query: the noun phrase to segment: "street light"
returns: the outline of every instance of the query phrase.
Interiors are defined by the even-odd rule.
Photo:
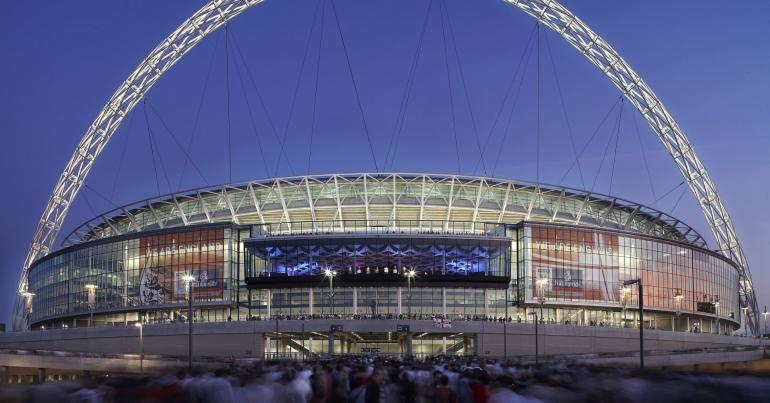
[[[765,337],[768,337],[767,325],[768,317],[769,311],[768,313],[767,306],[764,307],[763,315],[765,323],[765,329],[764,334],[765,332]]]
[[[719,325],[719,311],[720,301],[718,297],[717,298],[714,304],[715,308],[716,321],[717,329],[717,334],[721,334],[720,328]]]
[[[546,300],[545,297],[545,287],[546,287],[548,283],[548,279],[543,277],[543,278],[538,279],[536,282],[539,289],[539,294],[538,301],[540,305],[540,320],[543,320],[543,307]]]
[[[143,361],[144,357],[143,336],[143,327],[142,323],[139,322],[134,325],[139,329],[140,352],[140,374],[143,374]]]
[[[621,286],[620,289],[621,302],[623,314],[623,327],[627,326],[626,325],[626,315],[627,309],[626,311],[627,303],[627,295],[629,291],[630,293],[630,288],[625,286]]]
[[[409,269],[405,272],[406,278],[407,276],[408,288],[408,319],[411,319],[412,293],[411,292],[411,280],[415,277],[416,273],[417,272],[413,269]]]
[[[677,293],[674,297],[676,306],[676,315],[677,323],[681,313],[681,309],[682,301],[684,297],[681,293]]]
[[[85,287],[88,292],[88,305],[90,313],[89,322],[89,327],[93,327],[93,312],[95,305],[95,294],[97,287],[95,284],[86,284]]]
[[[535,362],[536,366],[539,366],[539,348],[538,327],[538,316],[536,311],[534,311],[529,313],[529,315],[534,315],[535,329]]]
[[[334,314],[334,303],[333,296],[334,298],[333,283],[333,279],[334,277],[337,273],[336,272],[328,268],[324,270],[324,276],[329,278],[329,285],[330,289],[329,293],[330,303],[330,310],[332,317]]]
[[[640,368],[644,370],[644,337],[643,333],[644,325],[643,297],[643,286],[641,277],[636,279],[626,280],[623,283],[624,286],[629,286],[635,284],[637,284],[639,292],[638,294],[639,306],[639,315],[640,345]]]
[[[19,294],[27,299],[26,304],[26,322],[27,320],[26,326],[28,330],[30,326],[30,316],[32,312],[32,297],[36,295],[35,294],[28,291],[24,291]]]
[[[749,307],[748,306],[744,306],[743,308],[744,314],[744,337],[747,337],[748,323],[748,311]]]
[[[193,312],[193,302],[192,285],[195,280],[194,276],[190,274],[187,274],[182,277],[182,280],[186,282],[188,298],[188,370],[192,370],[192,334],[193,320],[192,316]]]

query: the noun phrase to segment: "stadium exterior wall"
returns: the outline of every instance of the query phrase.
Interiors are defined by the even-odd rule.
[[[404,340],[394,335],[394,323],[407,319],[418,328],[428,326],[421,336],[412,328],[409,339],[419,352],[485,353],[484,344],[496,344],[482,328],[503,323],[522,329],[539,323],[589,334],[639,328],[637,288],[622,287],[623,280],[641,278],[644,284],[645,329],[694,336],[698,334],[732,334],[740,325],[738,269],[731,261],[708,249],[700,236],[681,221],[632,202],[573,190],[479,178],[434,175],[362,174],[277,179],[223,187],[217,192],[196,191],[132,205],[89,222],[85,233],[76,231],[78,241],[36,261],[30,269],[25,321],[31,330],[83,332],[83,326],[98,335],[105,328],[127,328],[136,323],[172,330],[188,320],[188,297],[192,295],[195,325],[217,330],[219,325],[265,327],[267,323],[305,323],[313,329],[330,319],[343,323],[344,333],[320,326],[315,337],[304,331],[286,335],[276,330],[261,332],[261,353],[274,354],[324,349],[321,339],[339,334],[336,343],[356,342],[359,351],[404,352]],[[347,329],[369,319],[380,319],[387,331],[357,334]],[[243,347],[251,342],[232,339]]]

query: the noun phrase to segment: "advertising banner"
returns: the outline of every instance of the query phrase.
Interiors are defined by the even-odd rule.
[[[617,301],[618,295],[619,263],[618,252],[619,240],[616,234],[572,228],[537,227],[531,227],[532,291],[533,298],[543,296],[547,299]]]
[[[140,266],[141,270],[139,297],[141,304],[165,304],[186,300],[187,284],[183,277],[193,275],[192,288],[193,298],[217,299],[223,297],[224,257],[224,228],[218,228],[141,237]]]

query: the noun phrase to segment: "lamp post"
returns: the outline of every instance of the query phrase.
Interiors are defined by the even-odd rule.
[[[623,316],[622,321],[622,327],[625,327],[626,323],[626,315],[627,309],[626,311],[627,303],[627,295],[630,290],[631,289],[625,286],[621,286],[620,289],[620,293],[622,309]]]
[[[716,324],[717,330],[717,334],[721,334],[720,328],[719,325],[719,310],[720,302],[719,298],[717,298],[714,304],[715,308]]]
[[[188,370],[192,370],[192,338],[193,316],[192,318],[193,310],[193,301],[192,286],[195,278],[192,274],[187,274],[182,277],[182,280],[186,282],[187,293],[188,297]]]
[[[529,313],[529,315],[533,315],[534,316],[535,328],[535,362],[536,366],[539,366],[539,348],[538,327],[538,316],[536,311],[534,311]]]
[[[675,315],[677,323],[679,318],[681,314],[681,309],[682,301],[684,297],[681,293],[677,293],[674,297],[676,308],[676,313]]]
[[[409,269],[405,272],[406,278],[407,276],[408,288],[408,319],[411,319],[412,296],[411,289],[411,280],[415,277],[416,273],[417,272],[413,269]]]
[[[86,284],[85,287],[88,293],[88,305],[90,313],[89,320],[89,327],[93,327],[93,311],[95,307],[95,294],[97,286],[94,284]]]
[[[329,293],[330,303],[330,310],[332,317],[334,314],[334,301],[333,280],[334,276],[338,273],[328,268],[324,270],[324,272],[325,277],[328,277],[329,281],[329,285],[330,289]]]
[[[765,323],[764,330],[765,337],[769,337],[768,334],[767,328],[768,316],[769,313],[766,305],[762,314],[764,318]]]
[[[21,293],[21,295],[27,299],[26,304],[26,318],[27,322],[26,326],[28,330],[30,326],[30,316],[32,312],[32,299],[35,294],[28,291],[26,291]]]
[[[140,352],[140,374],[143,374],[143,364],[144,356],[143,335],[143,326],[141,322],[139,322],[134,325],[139,329]]]
[[[744,337],[747,337],[747,332],[748,328],[747,324],[748,320],[748,306],[744,306],[743,308],[744,314],[744,319],[743,317],[744,325],[743,323],[744,329]]]
[[[626,280],[622,283],[625,287],[630,285],[637,284],[638,288],[639,313],[640,347],[640,369],[644,369],[644,337],[643,333],[644,327],[643,295],[643,286],[641,277],[636,279]]]
[[[548,279],[546,278],[541,278],[537,280],[537,284],[539,291],[538,301],[540,305],[540,320],[543,320],[543,309],[545,301],[546,301],[545,296],[545,287],[546,287],[548,283]]]

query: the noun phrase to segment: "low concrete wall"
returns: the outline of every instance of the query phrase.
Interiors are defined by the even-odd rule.
[[[535,341],[535,324],[507,323],[503,334],[503,323],[463,321],[455,321],[450,328],[435,328],[432,321],[359,320],[284,320],[277,323],[277,331],[295,333],[328,332],[331,325],[342,325],[345,332],[396,332],[396,325],[409,324],[413,334],[425,332],[449,335],[463,333],[475,338],[477,353],[487,356],[503,356],[505,340],[509,357],[534,355]],[[139,330],[132,326],[66,329],[0,334],[0,348],[135,354],[139,352]],[[540,325],[537,332],[541,355],[635,352],[639,350],[639,329],[631,329],[561,325]],[[198,356],[225,357],[261,357],[264,351],[264,334],[276,332],[276,321],[250,321],[244,322],[206,323],[194,324],[193,341],[193,355]],[[699,333],[684,333],[654,330],[645,330],[645,351],[666,351],[760,345],[757,339]],[[187,325],[183,324],[144,325],[144,346],[146,355],[187,356]]]

